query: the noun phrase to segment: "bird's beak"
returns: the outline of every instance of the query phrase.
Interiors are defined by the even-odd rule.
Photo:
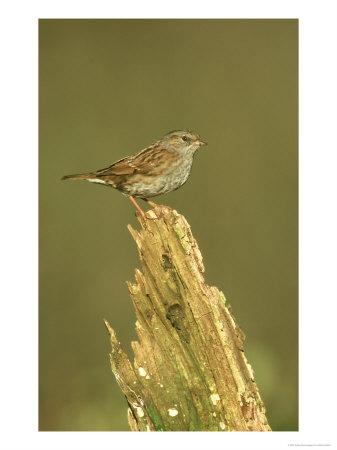
[[[199,146],[207,145],[207,143],[203,141],[199,140],[198,142]]]

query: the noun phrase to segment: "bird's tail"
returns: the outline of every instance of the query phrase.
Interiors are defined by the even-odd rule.
[[[89,173],[85,173],[87,174],[79,174],[67,175],[62,177],[62,180],[85,180],[91,178],[92,178],[93,175]]]

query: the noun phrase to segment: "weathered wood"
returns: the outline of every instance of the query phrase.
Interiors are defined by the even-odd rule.
[[[224,295],[215,287],[208,286],[203,279],[204,266],[198,246],[184,217],[168,207],[159,206],[147,213],[146,223],[141,222],[141,231],[129,229],[138,247],[143,272],[136,270],[136,283],[127,283],[137,316],[136,329],[139,340],[132,343],[135,359],[133,365],[122,349],[114,331],[107,321],[106,325],[110,334],[112,349],[110,356],[112,371],[129,404],[128,416],[131,430],[152,431],[271,431],[265,415],[265,409],[255,382],[252,368],[247,362],[243,349],[244,335],[235,322],[227,306]]]

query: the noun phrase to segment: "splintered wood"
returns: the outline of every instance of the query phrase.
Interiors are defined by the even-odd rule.
[[[112,350],[110,355],[111,367],[116,379],[128,402],[128,417],[131,430],[138,431],[271,431],[265,415],[265,408],[256,385],[252,368],[248,363],[243,351],[244,335],[231,315],[222,292],[206,284],[203,276],[204,268],[200,251],[185,218],[168,207],[158,206],[146,214],[146,222],[140,219],[141,231],[128,227],[138,247],[142,270],[136,270],[136,283],[127,283],[137,316],[136,327],[138,341],[132,343],[134,358],[133,365],[123,350],[110,323],[105,322],[110,335]]]

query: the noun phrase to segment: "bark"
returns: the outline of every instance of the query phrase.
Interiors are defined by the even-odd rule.
[[[265,409],[255,381],[253,371],[246,359],[243,349],[244,336],[230,312],[223,293],[216,288],[208,286],[204,281],[202,256],[188,224],[184,217],[168,207],[159,206],[147,213],[147,221],[141,221],[141,231],[128,227],[137,245],[143,271],[136,270],[136,283],[127,283],[137,316],[136,327],[138,341],[132,343],[134,358],[133,365],[122,349],[114,331],[106,320],[106,325],[110,335],[112,350],[110,355],[111,367],[116,379],[128,402],[128,417],[131,430],[138,431],[271,431],[265,415]]]

